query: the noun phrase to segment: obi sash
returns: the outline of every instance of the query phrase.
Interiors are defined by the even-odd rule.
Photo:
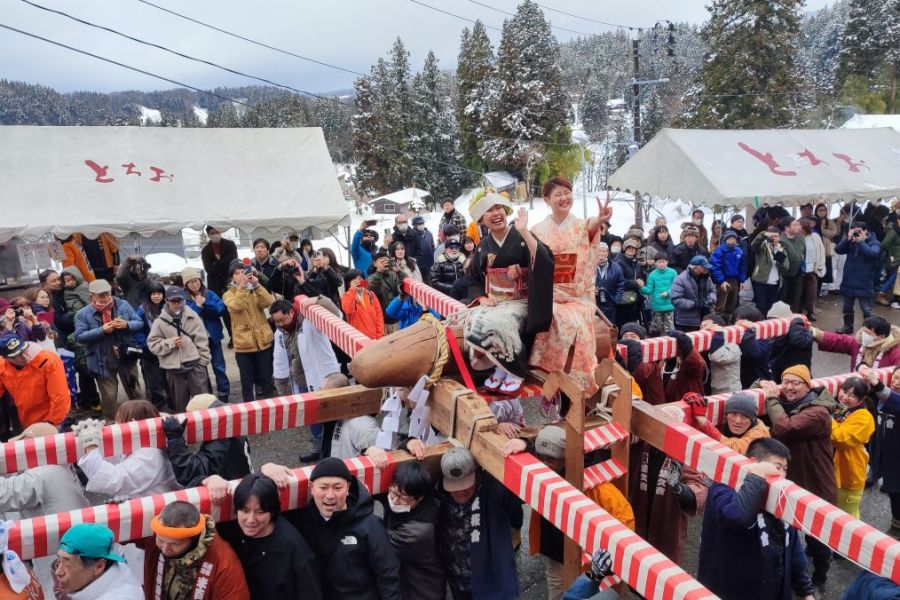
[[[554,274],[553,278],[554,284],[569,284],[574,283],[577,267],[577,259],[578,257],[576,253],[566,253],[564,254],[554,254]]]
[[[529,268],[521,268],[521,274],[519,278],[509,278],[508,269],[504,267],[502,268],[487,268],[486,289],[488,297],[495,299],[501,302],[512,300],[520,300],[527,299],[528,293],[528,280]]]

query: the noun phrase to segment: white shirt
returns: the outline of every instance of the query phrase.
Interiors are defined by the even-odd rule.
[[[176,481],[170,461],[163,450],[155,448],[140,448],[130,455],[124,456],[104,457],[96,450],[90,452],[77,461],[88,479],[86,491],[133,498],[159,494],[178,490],[182,488]]]
[[[102,575],[80,591],[69,594],[70,600],[144,600],[144,594],[142,586],[124,563],[116,563]]]

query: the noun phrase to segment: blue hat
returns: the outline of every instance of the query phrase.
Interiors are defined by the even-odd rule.
[[[722,241],[726,241],[731,237],[736,238],[734,239],[739,239],[739,235],[735,231],[731,230],[727,230],[723,235]]]
[[[413,216],[412,223],[414,226],[417,225],[424,224],[425,220],[423,216],[419,215],[418,215],[414,217]]]
[[[59,549],[77,556],[98,559],[104,559],[116,562],[125,562],[125,557],[112,552],[114,541],[113,531],[102,525],[94,523],[83,523],[74,525],[64,534],[59,543]]]
[[[24,352],[28,348],[28,343],[19,336],[15,334],[5,334],[0,339],[0,356],[6,358],[10,358],[18,356]]]
[[[692,258],[689,263],[689,267],[703,267],[707,269],[712,269],[712,264],[707,260],[705,256],[701,255],[697,255]]]

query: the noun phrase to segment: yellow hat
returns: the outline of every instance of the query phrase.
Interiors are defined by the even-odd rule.
[[[801,364],[799,365],[795,365],[784,370],[782,374],[782,380],[785,375],[793,375],[804,381],[808,387],[812,387],[812,381],[811,374],[807,366]]]
[[[472,221],[479,222],[482,216],[495,205],[502,205],[508,217],[513,211],[511,203],[509,199],[506,195],[496,193],[492,188],[485,188],[475,194],[469,203],[469,211]]]

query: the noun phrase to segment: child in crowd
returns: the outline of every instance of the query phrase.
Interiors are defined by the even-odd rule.
[[[658,252],[655,257],[656,268],[648,275],[646,283],[637,280],[641,286],[640,291],[650,297],[651,303],[652,318],[650,328],[650,335],[663,335],[668,331],[674,328],[674,306],[670,300],[672,284],[677,274],[675,270],[668,267],[668,258],[665,252]]]
[[[90,293],[88,289],[88,284],[83,278],[79,270],[74,267],[66,267],[61,274],[64,289],[63,293],[63,297],[69,312],[76,313],[91,302]]]
[[[348,323],[364,334],[373,339],[378,339],[384,336],[384,320],[380,302],[374,293],[370,291],[361,271],[354,269],[349,269],[344,276],[345,286],[347,290],[341,298],[341,307]]]
[[[831,432],[831,440],[835,448],[834,459],[835,474],[838,488],[838,507],[854,517],[859,518],[859,506],[863,493],[869,456],[865,447],[875,430],[874,418],[865,405],[865,399],[869,392],[869,386],[862,378],[853,376],[842,382],[838,395],[838,404]]]

